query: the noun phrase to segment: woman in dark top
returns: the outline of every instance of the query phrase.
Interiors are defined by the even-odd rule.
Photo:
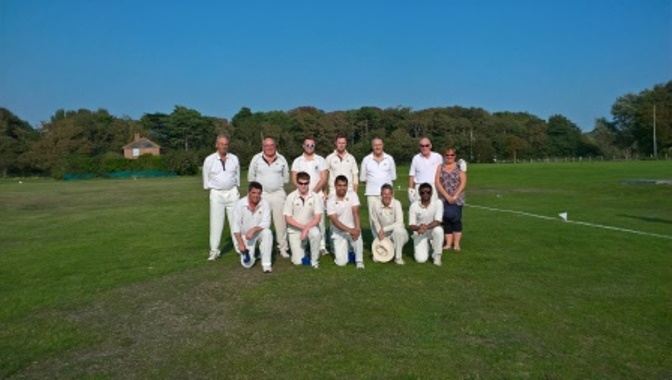
[[[444,163],[438,167],[435,177],[435,186],[444,205],[443,224],[445,239],[444,250],[454,249],[455,251],[459,251],[462,234],[462,224],[461,220],[462,212],[462,207],[465,203],[464,196],[464,191],[467,182],[466,171],[461,169],[456,160],[456,149],[451,147],[444,152]],[[467,169],[465,164],[462,169]]]

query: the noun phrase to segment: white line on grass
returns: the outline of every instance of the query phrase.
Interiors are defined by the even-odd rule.
[[[566,223],[571,223],[605,229],[631,233],[662,238],[668,239],[672,240],[672,236],[658,234],[622,228],[577,221],[567,220]],[[466,204],[466,206],[482,209],[488,210],[515,214],[533,217],[541,219],[559,221],[557,220],[562,220],[556,217],[551,217],[519,211],[502,209],[495,208],[471,204]]]

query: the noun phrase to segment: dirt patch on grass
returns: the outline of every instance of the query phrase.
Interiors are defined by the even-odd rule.
[[[63,314],[53,311],[42,317],[60,319],[90,333],[97,343],[90,347],[81,347],[69,352],[61,353],[44,361],[34,363],[18,373],[13,377],[44,378],[79,378],[92,375],[131,378],[151,377],[153,368],[164,366],[174,353],[182,350],[193,342],[207,340],[207,335],[215,333],[219,336],[234,334],[241,329],[241,320],[239,316],[244,291],[262,280],[260,271],[244,271],[233,265],[223,265],[219,261],[209,266],[129,286],[106,293],[93,303]]]

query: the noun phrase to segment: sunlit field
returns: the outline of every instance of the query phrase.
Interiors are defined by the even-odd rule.
[[[405,265],[373,263],[369,251],[371,239],[366,212],[362,212],[366,252],[366,270],[336,267],[331,256],[323,257],[319,269],[293,265],[287,260],[276,256],[273,274],[263,274],[259,265],[247,271],[241,267],[225,230],[222,258],[208,263],[208,198],[199,176],[118,180],[55,181],[46,179],[0,179],[0,378],[286,378],[672,378],[672,185],[621,182],[636,179],[672,179],[672,162],[657,161],[469,165],[462,251],[445,253],[442,267],[414,263],[411,242],[405,248]],[[399,167],[396,196],[407,210],[407,167]]]

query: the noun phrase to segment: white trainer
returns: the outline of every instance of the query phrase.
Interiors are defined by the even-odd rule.
[[[263,266],[263,272],[266,273],[271,273],[272,271],[272,267],[270,266]]]
[[[208,261],[213,261],[220,257],[220,255],[221,255],[219,250],[211,250],[209,256]]]
[[[356,264],[356,268],[359,269],[365,269],[365,266],[363,262],[357,262]]]
[[[441,255],[435,255],[433,259],[433,261],[434,265],[439,266],[443,265],[442,264],[441,259]]]
[[[405,263],[403,259],[401,258],[397,258],[396,260],[395,258],[395,263],[399,265],[405,265]]]

